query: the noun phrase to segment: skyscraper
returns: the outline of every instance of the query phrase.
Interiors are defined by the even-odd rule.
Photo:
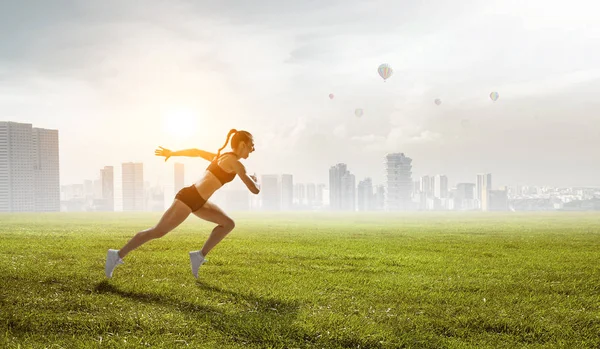
[[[35,212],[56,212],[60,211],[60,187],[59,164],[59,145],[58,130],[54,130],[39,128],[32,128],[32,149],[35,184],[34,199],[35,197]],[[90,182],[90,201],[93,200],[93,188]]]
[[[144,211],[144,186],[143,163],[134,163],[130,162],[122,164],[122,180],[123,202],[123,211]]]
[[[261,188],[260,192],[261,198],[261,209],[269,211],[279,211],[281,208],[281,198],[279,180],[278,175],[261,175]]]
[[[331,210],[342,210],[342,179],[343,175],[347,172],[347,165],[343,163],[339,163],[329,169],[329,201]]]
[[[475,201],[475,183],[458,183],[457,186],[454,198],[454,210],[470,210],[476,208]]]
[[[316,189],[316,206],[323,207],[326,203],[329,196],[328,193],[326,194],[327,189],[325,184],[317,184]]]
[[[377,210],[384,210],[385,206],[385,185],[378,185],[375,187],[374,200],[374,209]]]
[[[314,183],[309,183],[306,185],[307,191],[307,203],[309,207],[313,207],[315,206],[317,201],[316,199],[317,195],[316,186]]]
[[[407,210],[411,209],[412,173],[412,159],[404,155],[404,153],[392,153],[386,155],[385,162],[386,184],[386,191],[385,206],[387,211]]]
[[[294,200],[293,200],[297,207],[302,207],[306,205],[306,187],[304,183],[296,183],[294,186]]]
[[[486,212],[489,208],[489,191],[492,190],[492,176],[490,172],[486,174],[477,174],[477,193],[478,199],[480,203],[480,208]]]
[[[9,212],[48,211],[60,211],[60,193],[59,170],[58,131],[39,128],[33,128],[31,124],[12,122],[0,122],[0,211]]]
[[[356,189],[355,176],[347,170],[347,165],[343,163],[339,163],[329,169],[329,188],[330,206],[331,210],[347,210],[354,211],[356,206]]]
[[[106,166],[100,170],[100,175],[102,196],[102,211],[114,211],[114,171],[113,166]]]
[[[356,211],[356,184],[355,175],[349,172],[346,172],[341,179],[342,203],[341,209],[347,211]]]
[[[174,166],[174,195],[176,195],[178,191],[185,187],[184,172],[184,164],[180,163],[175,163]]]
[[[448,198],[448,180],[447,176],[443,175],[436,175],[435,177],[435,181],[434,196],[438,198],[443,199]]]
[[[281,209],[285,211],[291,210],[293,207],[294,191],[294,187],[293,178],[292,174],[281,174]]]
[[[373,187],[371,178],[366,178],[358,183],[358,211],[369,211],[374,209],[374,198]]]

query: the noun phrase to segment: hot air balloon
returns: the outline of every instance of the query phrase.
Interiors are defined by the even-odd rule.
[[[357,108],[359,109],[355,109],[355,114],[357,117],[361,117],[363,114],[363,109]]]
[[[384,79],[384,83],[393,73],[393,70],[389,64],[385,63],[383,64],[381,64],[378,68],[378,72],[380,76]]]
[[[434,103],[439,106],[442,102],[441,99],[438,98],[434,100]]]
[[[334,94],[330,93],[329,96],[330,99],[333,99],[334,98]]]
[[[490,95],[491,100],[495,102],[496,101],[498,100],[499,96],[498,92],[491,92]]]

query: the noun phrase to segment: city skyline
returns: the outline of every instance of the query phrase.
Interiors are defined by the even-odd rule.
[[[462,7],[445,1],[388,3],[382,13],[381,3],[352,0],[344,2],[274,3],[264,0],[247,3],[202,5],[176,0],[172,2],[144,1],[143,9],[134,4],[114,1],[78,4],[37,2],[33,7],[21,2],[0,3],[0,21],[6,28],[0,35],[9,35],[0,44],[0,119],[32,123],[44,128],[61,130],[61,184],[95,176],[95,168],[128,161],[145,163],[154,182],[167,179],[164,161],[154,158],[153,151],[158,145],[173,149],[197,148],[215,152],[222,144],[230,127],[253,132],[257,151],[247,160],[247,167],[258,173],[293,173],[307,182],[325,182],[327,178],[320,170],[340,161],[349,164],[357,178],[372,177],[374,184],[384,181],[384,172],[369,173],[386,153],[404,152],[416,160],[414,176],[442,172],[457,182],[470,181],[472,173],[491,172],[501,184],[537,183],[554,186],[599,186],[600,163],[594,160],[598,144],[600,71],[594,63],[600,59],[600,43],[595,39],[600,27],[596,17],[600,4],[576,1],[577,6],[562,6],[557,2],[531,0],[526,7],[515,1],[472,2]],[[380,63],[390,63],[395,73],[384,83],[376,73]],[[206,162],[185,159],[183,164],[199,177]],[[488,98],[491,91],[500,92],[496,103]],[[359,119],[353,113],[357,107],[365,111]]]
[[[160,209],[170,205],[171,197],[167,188],[173,188],[173,197],[177,191],[185,186],[185,165],[179,162],[173,162],[172,184],[151,186],[144,178],[144,163],[121,162],[121,173],[115,173],[113,166],[103,166],[94,180],[84,179],[82,185],[61,186],[59,182],[59,131],[34,127],[30,124],[11,122],[1,122],[0,127],[0,210],[9,212],[28,211],[59,211],[63,205],[75,207],[83,205],[97,211],[140,211]],[[258,207],[269,210],[287,210],[319,207],[334,211],[346,211],[383,210],[390,211],[479,209],[485,211],[502,211],[512,209],[510,191],[506,185],[495,185],[491,173],[477,173],[474,183],[463,182],[449,188],[448,176],[441,174],[412,177],[412,159],[403,153],[387,153],[383,166],[387,177],[384,184],[373,184],[371,177],[356,178],[345,163],[339,163],[329,168],[329,187],[320,183],[294,182],[294,174],[261,174],[261,181],[264,186]],[[246,201],[232,205],[238,209],[248,209],[256,207],[241,184],[235,181],[230,190],[223,190],[227,202],[231,205],[233,198]],[[524,192],[521,185],[512,188],[512,199]],[[63,196],[84,199],[75,203],[62,202]],[[562,202],[546,202],[541,206],[561,207]],[[330,200],[325,205],[325,189]]]

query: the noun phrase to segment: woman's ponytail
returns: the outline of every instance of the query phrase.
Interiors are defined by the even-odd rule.
[[[220,152],[226,147],[229,142],[230,139],[232,135],[233,135],[238,131],[235,129],[231,129],[228,134],[227,137],[226,141],[223,146],[219,149],[217,154],[216,159],[218,159],[220,155]]]

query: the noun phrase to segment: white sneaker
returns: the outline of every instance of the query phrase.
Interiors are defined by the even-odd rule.
[[[123,260],[119,257],[118,252],[118,250],[113,249],[109,249],[107,254],[105,266],[105,274],[107,278],[111,278],[112,276],[113,271],[116,266],[120,264],[124,264]]]
[[[196,279],[197,277],[198,279],[198,273],[199,267],[207,261],[202,254],[201,251],[193,251],[189,253],[190,258],[192,273]]]

